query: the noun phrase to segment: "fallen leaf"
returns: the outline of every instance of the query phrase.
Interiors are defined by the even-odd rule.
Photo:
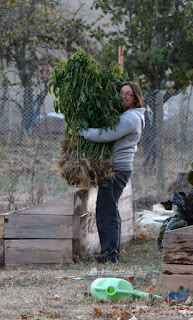
[[[84,285],[81,284],[77,287],[80,289],[84,288]]]
[[[31,275],[30,280],[33,280],[38,276],[36,275],[33,276],[32,277]]]
[[[134,280],[134,276],[130,276],[128,280],[131,284]]]
[[[127,253],[123,248],[120,253],[121,256],[123,256],[127,255]]]
[[[96,303],[104,303],[104,300],[96,300]]]
[[[102,310],[96,307],[95,306],[94,310],[97,316],[98,315],[103,313]]]
[[[107,313],[108,317],[113,318],[118,318],[120,315],[121,310],[120,309],[116,310],[113,310],[111,309],[107,311]]]
[[[179,305],[178,310],[190,310],[190,308],[188,307],[184,307],[180,306]]]
[[[155,312],[156,314],[160,315],[162,312],[163,311],[159,310]]]
[[[142,240],[145,240],[146,239],[146,235],[142,233],[140,233],[140,236]]]
[[[120,317],[121,317],[121,310],[118,308],[113,308],[115,309],[111,309],[107,311],[107,314],[109,318],[116,318],[116,319]]]
[[[166,299],[163,301],[167,304],[171,304],[172,303],[172,299]]]
[[[62,298],[60,296],[56,295],[51,299],[58,301],[56,300],[60,300]]]
[[[153,288],[154,287],[150,286],[146,289],[146,293],[154,294],[153,293]]]
[[[128,316],[132,316],[133,314],[131,310],[127,310],[127,312],[125,309],[121,309],[115,306],[114,306],[106,312],[108,318],[111,318],[123,320],[128,318]]]

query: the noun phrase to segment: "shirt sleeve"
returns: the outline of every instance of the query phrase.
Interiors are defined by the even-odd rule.
[[[138,119],[135,117],[129,117],[129,115],[126,116],[128,117],[120,116],[120,120],[117,125],[116,124],[115,130],[109,129],[107,131],[103,129],[101,133],[99,133],[99,129],[97,128],[90,128],[87,130],[79,130],[78,132],[79,136],[81,136],[90,141],[95,142],[103,143],[110,142],[117,140],[130,133],[135,132],[135,130],[138,124]]]

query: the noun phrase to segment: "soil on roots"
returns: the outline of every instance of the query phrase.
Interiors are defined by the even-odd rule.
[[[60,153],[59,160],[57,164],[62,176],[67,182],[71,186],[75,186],[79,188],[86,189],[88,190],[94,187],[97,187],[101,180],[108,180],[113,179],[114,176],[112,159],[102,160],[95,159],[77,158],[77,151],[76,145],[71,146],[70,140],[65,139],[60,142]]]

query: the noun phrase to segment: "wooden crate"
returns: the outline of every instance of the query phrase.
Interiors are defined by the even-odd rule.
[[[5,214],[0,215],[0,262],[6,265],[39,264],[50,263],[59,264],[65,262],[71,262],[73,259],[73,240],[76,236],[77,221],[81,219],[74,214],[74,194],[69,194],[61,198],[51,201]]]
[[[179,287],[182,286],[191,290],[193,290],[193,226],[192,226],[182,228],[166,232],[164,236],[163,258],[162,273],[162,289],[163,293],[167,293],[169,291],[178,291]]]
[[[93,189],[89,191],[84,190],[80,190],[57,199],[44,203],[12,212],[0,215],[0,265],[45,264],[49,263],[58,264],[66,262],[72,262],[81,249],[90,253],[99,249],[99,241],[95,218],[96,199],[97,195],[97,189]],[[133,236],[133,219],[132,202],[131,185],[128,184],[120,200],[119,207],[121,216],[123,221],[122,234],[122,243],[130,240]]]

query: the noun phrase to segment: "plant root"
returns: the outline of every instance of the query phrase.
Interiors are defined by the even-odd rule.
[[[60,142],[60,153],[59,160],[57,166],[61,174],[62,178],[64,178],[70,186],[75,186],[79,188],[88,190],[94,187],[97,187],[101,180],[108,180],[113,179],[114,176],[112,159],[101,160],[95,159],[90,159],[82,158],[78,159],[77,154],[77,150],[76,145],[71,146],[70,140],[64,139]]]

